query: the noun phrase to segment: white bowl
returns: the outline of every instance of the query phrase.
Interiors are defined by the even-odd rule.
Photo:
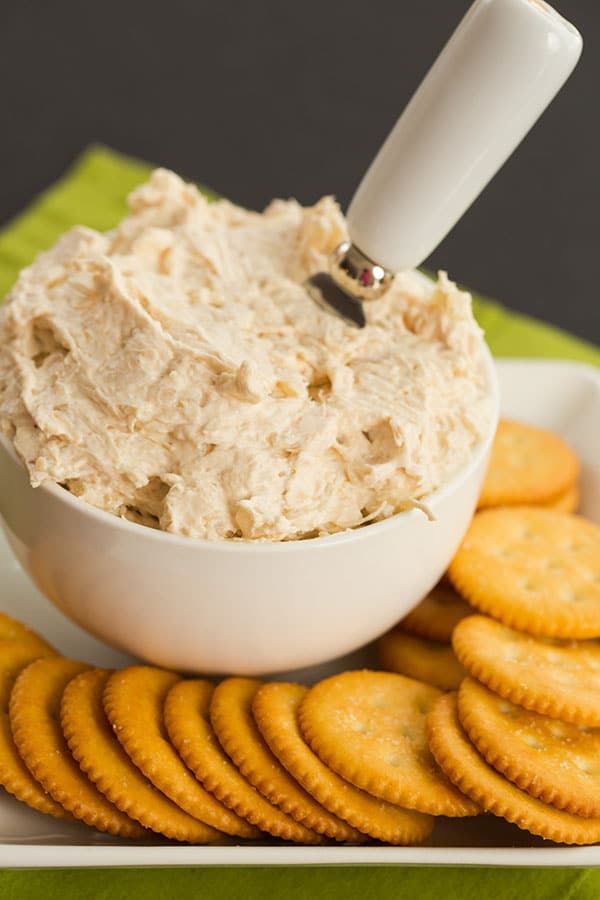
[[[430,522],[421,511],[411,510],[352,531],[297,542],[263,543],[196,540],[145,528],[96,509],[54,484],[32,489],[26,471],[7,440],[0,439],[0,512],[7,537],[19,561],[43,593],[75,622],[112,645],[158,665],[189,672],[257,674],[311,666],[349,652],[380,635],[412,608],[439,579],[460,543],[475,508],[494,433],[499,400],[494,364],[486,347],[486,371],[495,414],[486,437],[475,449],[468,464],[449,482],[426,499],[436,519]]]

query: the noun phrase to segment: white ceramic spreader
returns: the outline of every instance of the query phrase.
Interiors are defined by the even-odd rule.
[[[407,106],[363,178],[350,205],[347,216],[350,240],[341,245],[332,257],[329,275],[321,272],[309,281],[312,296],[361,327],[366,323],[361,301],[378,298],[387,288],[395,272],[418,267],[431,254],[512,153],[569,77],[581,54],[582,40],[578,30],[542,0],[478,0],[472,5]]]

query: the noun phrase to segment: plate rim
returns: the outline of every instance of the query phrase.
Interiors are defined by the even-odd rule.
[[[198,867],[311,866],[425,866],[512,867],[536,868],[579,867],[596,868],[600,866],[600,849],[598,845],[571,847],[550,845],[546,847],[452,847],[326,846],[322,847],[249,845],[221,846],[143,846],[63,844],[17,844],[0,844],[0,868],[99,868],[112,867],[143,868],[166,867]],[[31,850],[36,850],[37,862],[31,862]]]

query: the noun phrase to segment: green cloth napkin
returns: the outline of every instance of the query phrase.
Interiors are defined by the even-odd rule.
[[[229,899],[242,896],[247,900],[266,897],[321,900],[338,897],[383,900],[394,898],[429,900],[475,900],[490,893],[497,900],[556,898],[580,898],[597,900],[600,895],[600,870],[387,867],[277,868],[232,868],[9,870],[0,871],[0,896],[5,900],[96,898],[111,900],[141,896],[146,900],[194,896]],[[62,232],[78,222],[103,231],[114,226],[126,211],[126,194],[146,178],[151,168],[147,163],[127,158],[101,146],[88,149],[57,184],[51,187],[24,212],[0,232],[0,298],[9,290],[21,268],[29,263],[39,251],[50,246]],[[493,352],[498,356],[559,357],[600,365],[600,350],[550,326],[505,309],[497,302],[474,296],[475,311]]]

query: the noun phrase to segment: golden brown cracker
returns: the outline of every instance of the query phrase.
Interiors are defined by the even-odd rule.
[[[456,694],[445,694],[436,699],[427,718],[427,729],[429,745],[438,764],[454,784],[484,810],[506,820],[531,833],[553,841],[570,844],[591,844],[600,841],[600,818],[583,818],[552,807],[522,791],[487,764],[468,739],[458,720]]]
[[[472,608],[454,589],[448,582],[444,581],[434,587],[430,592],[417,606],[403,618],[399,624],[403,631],[408,632],[422,638],[435,641],[449,643],[455,626],[465,617],[472,613]]]
[[[23,623],[11,617],[4,612],[0,612],[0,643],[6,641],[18,641],[22,643],[26,642],[39,649],[39,656],[48,655],[57,652],[47,641]]]
[[[458,552],[450,565],[449,574],[456,588],[475,607],[511,627],[537,636],[576,639],[582,639],[600,636],[600,527],[584,518],[539,507],[513,507],[483,511],[476,515]]]
[[[40,656],[50,656],[55,655],[52,649],[42,649],[35,643],[27,639],[23,642],[15,638],[0,641],[0,784],[11,794],[34,809],[58,818],[70,818],[70,814],[59,804],[54,801],[31,774],[19,755],[12,736],[8,715],[9,699],[16,678],[23,669]]]
[[[361,838],[352,827],[332,814],[321,805],[295,781],[272,753],[259,732],[252,714],[252,702],[262,682],[249,678],[233,677],[224,680],[215,688],[210,707],[211,723],[222,747],[243,775],[265,798],[306,827],[329,838],[340,841],[356,841]]]
[[[163,721],[163,705],[168,692],[181,679],[172,672],[150,666],[136,665],[113,673],[108,679],[103,696],[104,710],[116,736],[131,760],[155,787],[191,816],[227,834],[248,838],[257,838],[261,832],[220,803],[211,793],[206,791],[184,763],[168,739]]]
[[[497,694],[520,706],[538,713],[582,725],[600,726],[600,646],[596,641],[566,642],[536,638],[520,633],[484,616],[472,616],[462,621],[454,631],[453,646],[458,658],[470,674]]]
[[[580,504],[580,491],[578,485],[574,485],[565,491],[545,503],[544,506],[561,512],[570,513],[576,513]]]
[[[321,843],[322,838],[313,831],[304,827],[264,798],[242,775],[222,749],[211,725],[209,712],[214,686],[206,680],[180,681],[172,687],[167,696],[164,707],[164,719],[169,737],[184,761],[203,785],[223,803],[243,818],[263,831],[284,840],[310,844]]]
[[[579,475],[580,467],[577,456],[564,440],[552,432],[513,420],[502,419],[499,423],[492,449],[488,470],[483,484],[479,502],[481,508],[528,504],[545,504],[565,492],[575,484]]]
[[[326,766],[305,742],[298,725],[298,710],[309,689],[301,685],[282,682],[263,684],[253,699],[253,715],[262,735],[272,752],[295,780],[325,808],[363,833],[377,840],[398,845],[420,843],[430,834],[434,821],[433,817],[405,809],[375,798],[346,781]]]
[[[579,816],[600,817],[600,729],[574,725],[526,710],[497,695],[472,678],[465,678],[458,693],[458,709],[461,725],[474,745],[489,764],[521,789],[549,804]]]
[[[364,670],[344,672],[321,681],[310,690],[299,708],[299,723],[304,737],[321,760],[343,778],[367,792],[388,802],[433,815],[462,816],[478,814],[479,808],[453,787],[436,765],[428,750],[425,734],[425,716],[440,692],[432,687],[397,674]]]
[[[97,830],[123,837],[140,838],[147,834],[141,827],[118,809],[101,794],[80,769],[67,747],[59,722],[60,703],[64,689],[71,680],[88,668],[85,664],[51,655],[33,662],[19,673],[10,696],[9,713],[11,731],[19,754],[30,772],[52,799],[74,816]]]
[[[70,750],[82,769],[106,798],[125,814],[139,822],[143,827],[173,840],[190,843],[207,843],[223,838],[222,833],[193,818],[173,803],[150,783],[131,761],[115,737],[104,712],[102,701],[103,692],[111,672],[103,669],[91,669],[73,678],[64,690],[60,708],[61,725]]]
[[[386,671],[395,672],[426,683],[445,691],[457,689],[466,673],[456,657],[451,645],[421,638],[406,633],[400,628],[394,628],[377,641],[377,652],[380,665]]]

